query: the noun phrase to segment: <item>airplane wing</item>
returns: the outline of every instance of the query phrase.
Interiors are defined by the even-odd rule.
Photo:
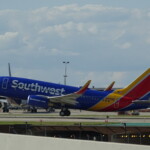
[[[64,95],[62,96],[53,97],[47,96],[43,96],[48,99],[49,99],[51,103],[58,103],[67,104],[74,105],[78,103],[76,100],[76,98],[80,97],[87,89],[89,85],[91,82],[91,80],[87,81],[89,82],[85,82],[87,83],[78,91],[71,94]]]
[[[55,104],[57,103],[62,104],[75,105],[79,102],[76,101],[76,98],[80,97],[88,88],[88,87],[91,82],[91,81],[90,79],[87,83],[86,81],[86,84],[76,92],[70,94],[58,96],[54,96],[50,97],[52,96],[38,95],[29,95],[28,97],[27,104],[31,105],[35,105],[40,107],[44,106],[42,107],[47,107],[49,102],[51,103],[55,103]]]

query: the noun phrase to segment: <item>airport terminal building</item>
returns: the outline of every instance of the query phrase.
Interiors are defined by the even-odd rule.
[[[19,134],[30,135],[40,136],[53,137],[61,138],[74,139],[86,140],[99,141],[109,142],[126,143],[139,144],[146,145],[150,145],[150,124],[148,123],[130,123],[114,124],[94,125],[94,126],[78,124],[72,125],[49,125],[51,126],[43,125],[33,125],[29,124],[25,123],[27,124],[17,125],[1,125],[0,128],[0,132],[3,133]]]

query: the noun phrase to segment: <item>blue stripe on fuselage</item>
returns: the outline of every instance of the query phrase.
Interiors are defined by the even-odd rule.
[[[0,80],[2,84],[3,80],[7,78],[8,80],[8,82],[7,89],[3,89],[1,84],[0,92],[0,96],[1,95],[14,98],[27,99],[28,96],[31,95],[38,95],[55,96],[59,96],[68,94],[73,93],[79,90],[80,88],[75,87],[71,86],[67,86],[59,84],[52,83],[41,81],[29,79],[14,77],[0,77]],[[78,103],[79,102],[74,108],[82,109],[86,110],[96,104],[109,94],[111,93],[109,92],[105,92],[93,90],[87,90],[82,96],[77,99]]]
[[[144,95],[144,96],[139,99],[141,100],[150,100],[150,92]]]
[[[135,104],[134,103],[130,104],[128,107],[118,110],[121,111],[127,111],[131,110],[142,109],[140,108],[145,109],[150,107],[150,104],[146,103],[148,104]]]
[[[59,84],[52,83],[41,81],[29,79],[13,77],[4,77],[1,79],[8,78],[9,80],[7,87],[7,93],[6,92],[5,93],[6,89],[1,88],[1,90],[0,92],[4,94],[7,94],[6,96],[12,97],[16,97],[16,96],[20,98],[27,99],[28,95],[39,95],[54,96],[58,96],[68,94],[77,91],[79,88],[68,86],[63,85]]]

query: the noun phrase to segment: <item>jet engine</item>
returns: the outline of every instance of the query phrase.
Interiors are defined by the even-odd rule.
[[[48,101],[50,101],[46,98],[41,96],[33,95],[29,95],[27,100],[27,104],[35,107],[39,107],[47,109],[48,107]]]

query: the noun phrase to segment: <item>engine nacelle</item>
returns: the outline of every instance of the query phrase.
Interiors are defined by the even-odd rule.
[[[27,100],[27,104],[33,106],[39,107],[47,109],[48,107],[48,101],[50,101],[46,98],[41,96],[31,95],[29,95]]]

